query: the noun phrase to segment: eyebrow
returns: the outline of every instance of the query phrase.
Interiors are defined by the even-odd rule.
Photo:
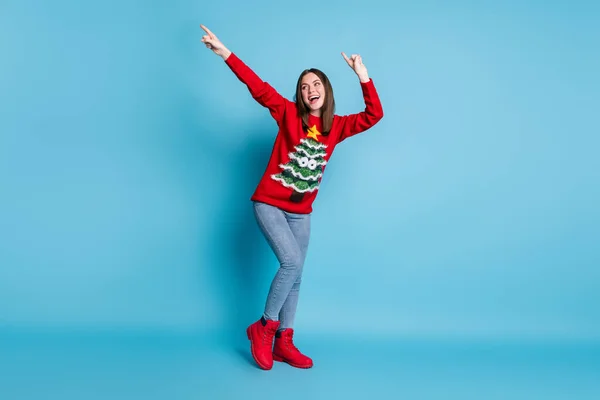
[[[320,82],[320,79],[317,79],[313,81],[314,82],[311,83]],[[307,83],[303,83],[302,86],[309,84]]]

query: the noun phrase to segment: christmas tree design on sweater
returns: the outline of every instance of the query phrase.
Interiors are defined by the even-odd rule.
[[[270,176],[275,180],[279,182],[284,186],[293,190],[290,200],[294,202],[301,201],[305,193],[318,190],[323,172],[323,168],[327,163],[324,158],[327,154],[325,150],[328,146],[318,141],[318,136],[322,134],[314,126],[307,131],[307,138],[301,139],[299,144],[295,147],[296,152],[289,153],[289,162],[285,164],[279,164],[283,172]]]

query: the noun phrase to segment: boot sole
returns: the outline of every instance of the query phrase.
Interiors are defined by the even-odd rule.
[[[252,356],[254,360],[259,367],[264,370],[270,370],[272,367],[265,366],[260,363],[254,353],[253,348],[250,330],[250,327],[248,327],[246,331],[248,339],[251,343],[250,348]]]
[[[296,364],[288,360],[274,354],[273,356],[273,360],[279,362],[283,362],[288,364],[293,367],[303,369],[308,369],[312,368],[313,365],[304,365]]]

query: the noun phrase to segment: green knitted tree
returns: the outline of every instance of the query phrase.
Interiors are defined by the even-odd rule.
[[[285,187],[292,188],[294,191],[290,199],[295,202],[301,201],[305,193],[318,190],[321,178],[323,174],[323,168],[327,163],[324,158],[327,154],[325,150],[327,146],[313,139],[316,135],[311,136],[309,133],[310,137],[301,140],[299,145],[295,146],[296,153],[289,153],[290,162],[283,164],[279,164],[283,171],[281,173],[272,175],[273,179],[282,183]]]

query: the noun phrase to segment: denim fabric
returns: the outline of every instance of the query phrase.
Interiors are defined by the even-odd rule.
[[[280,266],[271,284],[267,298],[264,313],[264,318],[281,322],[279,330],[293,327],[301,282],[303,267],[309,243],[310,229],[310,214],[300,214],[290,213],[273,206],[259,202],[254,202],[254,211],[258,224],[279,262]]]

